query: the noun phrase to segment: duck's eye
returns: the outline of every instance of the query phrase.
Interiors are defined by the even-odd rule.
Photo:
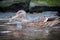
[[[21,13],[23,12],[18,12]]]

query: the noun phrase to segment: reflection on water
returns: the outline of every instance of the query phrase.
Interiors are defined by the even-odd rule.
[[[0,31],[0,33],[10,33],[12,31]]]

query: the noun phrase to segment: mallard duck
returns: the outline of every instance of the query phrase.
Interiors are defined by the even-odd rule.
[[[22,29],[26,28],[30,29],[29,28],[35,29],[33,28],[39,28],[37,29],[50,26],[54,26],[55,24],[60,23],[56,20],[51,21],[47,21],[52,18],[49,17],[46,17],[46,16],[33,20],[27,20],[26,17],[27,16],[25,11],[23,10],[19,10],[13,18],[12,16],[12,19],[19,18],[21,18],[21,20],[18,19],[18,21],[22,22],[19,24],[17,24],[18,29],[20,29],[24,28]]]
[[[26,19],[26,12],[24,10],[20,10],[16,13],[17,14],[10,19],[17,19],[18,22],[21,22],[19,23],[17,23],[17,27],[19,30],[22,29],[22,25],[26,25],[28,23],[32,21]]]

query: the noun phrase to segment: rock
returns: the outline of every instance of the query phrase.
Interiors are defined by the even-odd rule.
[[[40,12],[51,11],[58,11],[60,15],[60,8],[59,10],[60,7],[56,6],[52,7],[54,6],[33,6],[35,7],[31,7],[29,11],[32,12]],[[58,14],[57,13],[57,15],[58,15]]]
[[[10,13],[10,11],[13,12],[11,11],[15,12],[22,9],[28,12],[29,10],[29,6],[30,0],[26,1],[28,0],[10,0],[12,1],[8,0],[2,0],[0,6],[1,11],[0,9],[0,11],[3,12],[9,11]]]

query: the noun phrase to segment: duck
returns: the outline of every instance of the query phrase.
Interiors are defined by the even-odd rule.
[[[17,28],[18,30],[23,29],[30,29],[30,30],[35,29],[46,28],[44,27],[52,26],[60,22],[53,20],[55,21],[49,21],[48,23],[48,21],[50,17],[46,17],[46,16],[38,18],[34,20],[28,20],[26,19],[27,15],[27,14],[24,10],[20,10],[16,13],[17,14],[10,19],[21,18],[19,19],[21,20],[17,19],[19,20],[17,21],[21,23],[17,23]]]
[[[31,20],[28,20],[26,19],[27,15],[25,11],[23,10],[19,10],[16,14],[16,15],[11,18],[11,22],[13,19],[17,19],[18,22],[21,22],[19,23],[17,23],[17,29],[19,30],[26,27],[21,27],[26,25],[28,25],[26,24],[31,23]]]

